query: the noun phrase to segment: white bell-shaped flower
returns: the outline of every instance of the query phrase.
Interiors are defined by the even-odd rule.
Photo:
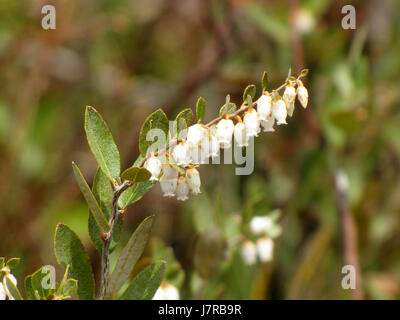
[[[252,242],[248,240],[247,240],[242,244],[240,252],[243,259],[246,264],[251,265],[255,264],[257,260],[257,250],[256,245]]]
[[[178,289],[174,286],[164,281],[161,285],[157,290],[152,300],[179,300],[180,297]]]
[[[6,295],[7,297],[5,289],[2,283],[0,281],[0,300],[6,300]]]
[[[298,99],[303,107],[304,108],[308,107],[307,106],[309,97],[308,91],[302,84],[298,87],[297,94]]]
[[[148,170],[152,175],[150,179],[150,180],[155,181],[157,181],[161,172],[162,166],[162,164],[160,160],[155,156],[151,156],[144,164],[144,168]]]
[[[294,101],[296,96],[296,92],[295,88],[291,85],[287,85],[289,86],[286,86],[284,93],[282,97],[284,101],[284,102],[288,103]]]
[[[190,126],[187,133],[187,140],[186,138],[187,143],[189,143],[195,146],[199,145],[206,137],[207,133],[207,130],[203,125],[199,124],[195,124],[195,125]]]
[[[207,158],[212,157],[217,157],[219,153],[220,147],[217,139],[215,135],[210,130],[209,133],[208,137],[207,137],[205,142],[203,145],[205,152],[205,154]]]
[[[243,120],[246,130],[246,134],[249,138],[257,136],[261,129],[260,128],[260,120],[257,111],[253,108],[252,108],[248,111],[246,111]]]
[[[177,179],[179,171],[170,164],[164,164],[162,165],[163,177],[164,175],[166,179]]]
[[[177,183],[178,179],[176,178],[168,179],[164,174],[160,179],[160,185],[165,197],[171,197],[175,196],[175,192],[177,187]]]
[[[190,189],[193,194],[198,194],[200,193],[200,189],[201,183],[200,176],[198,170],[194,168],[193,168],[186,170],[186,176],[188,184]]]
[[[182,166],[187,166],[190,162],[190,157],[188,148],[188,144],[184,141],[182,141],[175,146],[172,152],[172,156],[177,165]]]
[[[188,199],[189,190],[189,186],[188,185],[187,180],[184,176],[180,176],[178,179],[176,191],[177,200],[183,201]]]
[[[260,120],[267,120],[267,118],[269,118],[271,114],[272,104],[272,99],[270,95],[268,94],[263,94],[257,101],[257,110],[259,117]]]
[[[256,244],[258,256],[261,262],[268,262],[272,260],[273,259],[274,243],[272,239],[267,237],[262,237],[257,240]]]
[[[287,124],[286,119],[287,115],[287,111],[285,102],[281,99],[277,99],[277,100],[273,102],[272,107],[272,114],[273,116],[276,120],[277,125],[286,124]]]
[[[218,122],[217,126],[216,137],[221,148],[229,148],[231,147],[233,131],[234,131],[234,125],[232,120],[230,119],[222,119]]]
[[[208,163],[208,155],[207,151],[204,146],[202,142],[201,144],[197,145],[188,144],[189,158],[190,156],[191,163],[196,164],[204,164]]]
[[[271,115],[267,120],[261,120],[261,125],[263,129],[263,132],[273,132],[275,131],[274,126],[275,122],[275,118]]]
[[[245,126],[243,122],[237,122],[234,129],[234,138],[236,142],[239,147],[247,147],[248,145],[249,138],[247,134],[246,135],[246,130]]]

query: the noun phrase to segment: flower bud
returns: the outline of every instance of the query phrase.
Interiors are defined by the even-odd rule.
[[[249,138],[246,133],[246,129],[244,123],[240,122],[239,122],[235,125],[234,132],[234,137],[236,142],[239,147],[247,147]]]
[[[177,179],[179,171],[171,165],[169,164],[164,164],[162,165],[163,177],[164,175],[166,179]]]
[[[256,245],[252,242],[248,240],[247,240],[242,244],[241,249],[241,255],[243,259],[246,264],[251,265],[255,264],[257,259],[257,250]]]
[[[144,165],[144,168],[148,170],[152,175],[150,179],[150,180],[155,181],[157,181],[159,176],[161,172],[162,166],[161,162],[157,157],[153,156],[152,156],[148,159],[147,159]]]
[[[256,235],[262,234],[268,232],[268,231],[274,224],[273,220],[270,217],[266,216],[254,216],[250,221],[250,229],[253,234]]]
[[[246,130],[246,134],[249,138],[252,137],[257,136],[260,131],[260,122],[258,114],[256,110],[252,108],[250,110],[245,113],[243,120]]]
[[[216,137],[221,148],[229,148],[231,147],[233,131],[234,131],[234,125],[232,120],[230,119],[223,119],[218,122],[217,127]]]
[[[276,119],[277,123],[277,125],[286,124],[287,124],[286,119],[287,115],[287,111],[285,102],[281,99],[277,99],[279,100],[274,101],[272,105],[272,114],[275,119]]]
[[[186,176],[188,184],[190,189],[193,194],[198,194],[200,193],[200,189],[201,183],[200,176],[198,170],[194,168],[193,168],[186,170]]]
[[[190,162],[190,157],[188,148],[188,144],[183,141],[182,141],[175,146],[172,152],[172,156],[175,162],[180,166],[185,166],[189,164]]]
[[[160,179],[160,185],[165,197],[171,197],[175,196],[175,191],[177,187],[177,183],[178,179],[176,178],[168,179],[164,174]]]
[[[301,84],[298,88],[297,93],[297,95],[298,99],[303,107],[304,108],[306,108],[308,103],[308,99],[309,97],[307,89]]]
[[[273,126],[274,126],[275,122],[275,118],[272,116],[271,116],[266,120],[261,120],[261,125],[263,128],[263,132],[274,132],[275,130]]]
[[[195,146],[199,145],[205,138],[207,133],[207,129],[202,125],[200,124],[196,124],[189,127],[187,135],[187,140],[186,138],[187,143],[189,143]]]
[[[274,243],[272,239],[265,237],[263,237],[258,239],[256,243],[257,251],[259,258],[262,262],[268,262],[272,260],[273,258]]]
[[[187,180],[184,176],[180,176],[178,179],[176,191],[177,199],[183,201],[188,199],[189,187],[187,181]]]
[[[263,94],[257,101],[257,109],[260,121],[261,120],[267,120],[268,116],[269,118],[271,114],[272,103],[272,99],[270,95],[268,94]]]

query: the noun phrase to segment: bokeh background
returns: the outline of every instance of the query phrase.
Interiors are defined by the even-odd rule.
[[[71,161],[77,162],[88,181],[92,181],[97,167],[88,147],[83,127],[85,105],[95,106],[106,120],[120,149],[123,167],[131,165],[138,156],[138,134],[145,117],[160,106],[172,120],[183,107],[193,107],[199,95],[206,99],[206,121],[215,118],[228,92],[237,104],[247,83],[255,83],[260,93],[260,79],[265,69],[269,75],[269,88],[277,87],[284,81],[290,66],[295,75],[303,68],[311,69],[305,81],[310,93],[309,109],[304,110],[298,106],[288,125],[257,138],[255,148],[255,172],[249,176],[235,176],[233,165],[202,166],[203,194],[184,203],[162,197],[159,184],[130,208],[125,218],[124,240],[144,217],[155,214],[156,223],[152,236],[171,248],[186,276],[180,286],[182,298],[301,299],[399,298],[400,277],[400,111],[400,3],[394,0],[348,1],[318,0],[297,1],[257,0],[134,0],[58,0],[54,1],[2,0],[0,4],[0,256],[19,256],[23,261],[15,273],[21,284],[24,276],[47,264],[57,265],[53,249],[54,230],[58,222],[64,222],[79,234],[91,259],[97,279],[99,271],[99,255],[90,241],[87,230],[88,211],[73,177]],[[234,228],[246,235],[246,222],[252,215],[262,215],[280,208],[283,233],[276,241],[274,262],[247,267],[236,253],[219,257],[214,251],[230,242]],[[349,259],[359,264],[359,286],[357,292],[341,289],[342,267]],[[50,2],[57,10],[57,30],[43,30],[41,8]],[[356,30],[343,30],[341,8],[347,4],[355,5],[357,15]],[[348,176],[349,188],[343,195],[335,187],[334,178],[338,171]],[[196,253],[196,243],[205,236],[206,252]],[[142,260],[151,259],[148,252]]]

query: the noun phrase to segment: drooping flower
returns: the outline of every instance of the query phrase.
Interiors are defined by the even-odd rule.
[[[186,177],[182,176],[181,176],[178,178],[176,191],[177,200],[183,201],[188,199],[189,189],[189,188]]]
[[[295,88],[291,85],[288,85],[286,88],[282,97],[285,103],[287,108],[287,112],[290,117],[293,115],[294,109],[294,104],[296,96],[296,92]]]
[[[260,120],[266,120],[270,117],[271,113],[272,103],[272,99],[270,95],[268,94],[263,94],[257,101],[257,110],[259,117]]]
[[[2,283],[0,281],[0,300],[6,300],[6,292],[4,287]]]
[[[200,193],[200,189],[201,183],[200,176],[198,170],[194,168],[193,168],[186,170],[186,176],[189,187],[193,195],[194,194],[198,194]]]
[[[0,300],[5,300],[7,296],[9,300],[15,300],[15,298],[11,293],[5,284],[5,277],[7,277],[16,287],[17,285],[17,280],[13,274],[9,273],[9,268],[5,268],[7,271],[5,276],[4,274],[3,283],[4,284],[0,283]]]
[[[275,119],[276,119],[277,123],[277,125],[286,124],[287,124],[286,119],[287,115],[287,111],[285,102],[281,99],[279,98],[273,102],[272,107],[272,114]]]
[[[162,165],[161,161],[155,156],[151,156],[144,164],[144,168],[146,168],[152,175],[150,179],[150,180],[155,181],[157,181],[159,178],[160,172],[161,174]]]
[[[204,144],[204,147],[206,154],[207,157],[217,157],[219,153],[220,147],[217,139],[214,133],[213,134],[210,128],[209,133],[209,134]]]
[[[190,157],[188,148],[188,144],[184,141],[182,141],[175,146],[172,152],[172,156],[177,165],[182,166],[187,166],[190,162]]]
[[[200,124],[196,124],[189,127],[186,141],[191,144],[195,146],[199,145],[205,138],[207,133],[207,129],[202,125]]]
[[[251,265],[255,264],[257,259],[257,250],[256,245],[252,242],[248,240],[247,240],[242,244],[241,249],[241,255],[243,259],[246,264]]]
[[[267,237],[262,237],[257,240],[256,244],[258,256],[261,262],[268,262],[272,260],[273,258],[274,243],[272,239]]]
[[[171,197],[175,196],[175,191],[177,187],[177,183],[178,179],[176,178],[168,179],[164,174],[160,179],[160,185],[165,197]]]
[[[273,132],[275,131],[274,126],[275,122],[275,118],[271,115],[267,120],[261,120],[261,125],[263,128],[263,132]]]
[[[216,137],[221,148],[229,148],[231,147],[233,131],[234,131],[234,125],[232,120],[230,119],[222,119],[217,123],[217,128]]]
[[[250,110],[246,111],[243,120],[246,130],[246,134],[249,138],[252,137],[258,136],[258,134],[260,131],[260,121],[259,116],[257,112],[254,108],[250,108]]]
[[[303,107],[304,108],[306,108],[308,103],[308,97],[309,99],[308,90],[303,86],[305,85],[301,84],[300,85],[297,90],[297,95],[298,99]]]
[[[163,177],[164,175],[166,179],[177,179],[179,171],[170,164],[164,164],[162,165]]]
[[[178,289],[174,286],[165,281],[163,281],[159,288],[157,290],[154,296],[153,295],[153,300],[179,300],[180,297]]]
[[[246,135],[246,130],[245,126],[243,122],[237,122],[234,129],[234,138],[236,142],[239,147],[247,147],[248,145],[249,138],[247,134]]]

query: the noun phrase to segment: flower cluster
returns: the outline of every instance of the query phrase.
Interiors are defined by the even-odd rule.
[[[281,234],[281,227],[277,223],[280,214],[279,210],[269,215],[265,216],[256,216],[251,219],[250,224],[250,230],[253,236],[257,237],[256,238],[255,242],[251,241],[247,239],[243,241],[241,248],[241,253],[242,257],[246,264],[251,265],[257,263],[257,256],[261,262],[268,262],[273,259],[274,243],[274,239]]]
[[[15,300],[15,297],[11,294],[9,289],[8,289],[6,280],[8,279],[11,282],[16,286],[17,286],[17,280],[14,276],[14,275],[10,273],[10,269],[7,267],[3,267],[5,268],[0,269],[0,275],[3,274],[3,277],[1,282],[0,283],[0,300],[4,300],[8,297],[9,300]]]
[[[144,161],[144,166],[152,175],[150,180],[159,181],[165,197],[176,196],[178,200],[187,200],[190,190],[192,194],[200,194],[200,175],[196,168],[199,164],[208,164],[211,158],[217,157],[221,148],[226,149],[231,148],[233,141],[239,147],[247,147],[250,138],[257,137],[262,128],[264,132],[275,132],[274,126],[286,124],[287,116],[293,116],[296,96],[305,109],[308,103],[308,93],[299,76],[296,80],[289,76],[284,86],[270,92],[264,89],[262,95],[253,103],[249,100],[245,101],[239,110],[229,114],[223,113],[221,117],[205,125],[199,122],[189,127],[186,133],[186,137],[175,141],[173,147],[166,146],[168,163],[162,163],[158,155],[153,154]],[[281,97],[279,93],[280,89],[285,89]]]

